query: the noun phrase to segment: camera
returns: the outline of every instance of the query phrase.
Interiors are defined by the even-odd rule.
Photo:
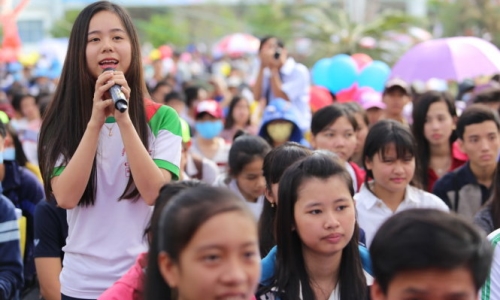
[[[274,54],[274,59],[278,60],[280,57],[282,49],[281,48],[277,48]]]

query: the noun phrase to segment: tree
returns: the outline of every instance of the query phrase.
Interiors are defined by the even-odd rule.
[[[302,11],[301,35],[311,39],[314,50],[312,57],[314,61],[323,57],[328,57],[336,54],[343,53],[351,54],[359,52],[365,53],[376,59],[382,59],[389,63],[393,62],[398,58],[401,53],[397,53],[390,47],[384,47],[384,41],[388,41],[388,33],[392,32],[396,33],[407,34],[410,27],[415,26],[422,25],[423,21],[402,12],[394,11],[389,11],[377,16],[372,20],[366,23],[356,23],[352,21],[346,11],[333,4],[326,2],[313,5],[307,5]],[[359,42],[367,36],[377,42],[373,48],[363,48]],[[401,52],[407,49],[400,49]]]
[[[64,17],[56,22],[55,23],[50,31],[52,36],[56,38],[65,37],[69,37],[73,24],[77,17],[80,12],[79,10],[68,10],[67,12],[66,10]]]

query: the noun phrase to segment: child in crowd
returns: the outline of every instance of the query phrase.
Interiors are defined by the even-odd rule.
[[[276,244],[274,230],[276,215],[276,206],[278,203],[278,188],[280,180],[285,170],[291,165],[297,161],[311,154],[311,150],[297,143],[292,142],[288,142],[273,149],[265,156],[263,166],[263,174],[265,178],[265,199],[263,209],[259,223],[260,251],[261,256],[265,257]]]
[[[366,112],[367,117],[369,122],[369,126],[373,125],[384,117],[384,112],[387,106],[382,100],[382,95],[380,92],[372,91],[366,91],[360,95],[359,101],[362,107]]]
[[[260,137],[243,134],[237,137],[233,143],[229,152],[228,169],[228,173],[221,175],[216,185],[220,187],[227,187],[240,197],[244,201],[248,204],[249,208],[258,221],[262,212],[264,201],[265,180],[263,174],[263,167],[264,159],[271,149],[268,143]]]
[[[232,143],[235,133],[239,130],[243,130],[251,134],[257,134],[257,129],[251,124],[251,116],[250,105],[249,101],[245,98],[240,96],[235,96],[230,103],[227,115],[225,120],[224,129],[221,134],[221,137],[225,139],[227,143]]]
[[[362,165],[362,153],[364,146],[365,141],[370,125],[367,113],[357,102],[346,102],[344,104],[348,110],[353,114],[356,120],[357,126],[356,136],[357,140],[356,147],[352,156],[351,157],[351,161],[355,163],[357,167],[358,166]]]
[[[185,112],[186,106],[185,102],[184,97],[181,93],[174,91],[172,91],[164,96],[163,100],[163,104],[167,105],[171,107],[176,111],[179,116],[182,116]]]
[[[201,102],[197,105],[195,118],[196,120],[195,127],[196,133],[190,151],[194,154],[211,160],[216,163],[221,173],[225,172],[227,168],[229,150],[231,145],[226,143],[220,135],[223,129],[222,110],[219,105],[215,100],[206,100]]]
[[[411,209],[395,215],[387,220],[380,228],[374,238],[370,248],[375,278],[375,282],[371,289],[371,300],[411,299],[454,299],[473,300],[478,299],[478,292],[485,282],[489,272],[492,258],[492,251],[491,247],[482,235],[472,225],[456,215],[430,209]],[[499,298],[483,298],[484,300]]]
[[[157,259],[149,259],[146,277],[146,300],[178,299],[193,300],[201,299],[212,300],[229,298],[250,299],[255,292],[260,274],[260,264],[256,223],[255,219],[245,203],[229,190],[212,187],[196,187],[182,192],[171,199],[161,214],[157,230],[153,229],[153,240],[148,257]]]
[[[457,121],[457,127],[458,143],[462,151],[466,153],[469,159],[467,163],[454,171],[447,174],[437,181],[433,189],[433,193],[439,197],[454,211],[472,221],[475,215],[489,198],[497,163],[497,159],[500,149],[500,120],[497,112],[484,105],[477,104],[471,106],[464,111]]]
[[[413,122],[412,131],[414,136],[417,141],[417,151],[419,159],[419,166],[417,170],[416,176],[425,190],[431,192],[436,181],[447,173],[463,165],[467,160],[467,156],[461,152],[456,142],[456,126],[457,114],[453,99],[448,93],[430,91],[423,94],[415,101],[413,109]]]
[[[354,115],[345,105],[339,104],[334,104],[322,108],[314,113],[311,124],[311,131],[312,135],[311,144],[314,149],[328,150],[336,154],[343,162],[347,170],[351,176],[354,190],[358,191],[365,178],[365,172],[354,163],[349,161],[353,154],[358,143],[356,133],[358,129],[358,124]]]
[[[406,105],[410,103],[411,99],[411,94],[410,89],[407,83],[400,79],[396,78],[388,81],[385,86],[382,99],[386,106],[384,116],[385,119],[391,119],[399,122],[403,124],[408,124],[408,120],[404,118],[403,111]]]
[[[264,281],[258,293],[260,299],[336,299],[367,299],[367,284],[371,285],[371,276],[363,271],[358,245],[358,230],[351,177],[341,162],[324,153],[316,153],[297,162],[286,170],[281,179],[278,192],[279,201],[275,231],[277,243],[276,268],[272,278]]]
[[[393,120],[382,120],[375,124],[370,130],[367,136],[363,152],[364,162],[364,167],[367,173],[364,183],[359,193],[355,195],[359,226],[365,231],[367,247],[369,246],[376,232],[383,222],[395,213],[412,208],[432,208],[445,211],[449,210],[445,203],[439,198],[416,187],[414,177],[416,165],[418,160],[415,140],[406,126]]]
[[[281,99],[274,99],[265,109],[263,115],[259,132],[259,136],[263,137],[273,148],[281,145],[289,141],[296,142],[304,145],[308,145],[303,137],[303,133],[298,125],[299,114],[297,113],[296,109],[291,103]]]
[[[69,40],[68,52],[63,68],[60,82],[44,119],[40,135],[39,159],[47,197],[54,196],[59,206],[67,210],[68,230],[62,271],[60,276],[62,299],[96,299],[131,267],[138,255],[147,250],[147,244],[142,237],[142,231],[149,219],[160,188],[166,183],[178,178],[181,153],[181,132],[179,118],[173,109],[144,98],[147,94],[141,61],[139,40],[131,18],[122,7],[107,1],[99,1],[86,6],[76,18]],[[116,110],[108,89],[117,84],[129,104],[124,112]]]
[[[13,107],[22,119],[17,121],[24,120],[26,123],[22,131],[18,131],[24,151],[29,161],[38,167],[37,147],[38,141],[38,137],[42,121],[39,107],[38,106],[38,100],[34,97],[28,94],[19,94],[14,96],[12,102]]]

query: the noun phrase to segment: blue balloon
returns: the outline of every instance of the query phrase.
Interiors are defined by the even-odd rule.
[[[326,87],[333,93],[336,93],[342,90],[350,87],[356,82],[358,75],[357,65],[353,59],[348,55],[344,54],[340,54],[332,57],[331,62],[328,69],[328,82]]]
[[[359,76],[358,83],[359,87],[369,87],[373,88],[376,92],[383,92],[385,84],[388,79],[390,75],[391,71],[390,67],[385,63],[381,61],[374,61],[366,66],[361,72]]]
[[[327,88],[328,86],[328,73],[329,67],[331,63],[331,58],[324,58],[319,60],[314,64],[314,65],[311,71],[312,79],[314,85],[321,86]]]

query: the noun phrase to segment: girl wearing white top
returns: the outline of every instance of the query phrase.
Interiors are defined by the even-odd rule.
[[[254,214],[257,221],[260,217],[264,203],[265,179],[263,175],[263,166],[264,158],[271,150],[270,145],[261,137],[244,134],[240,135],[243,132],[238,132],[229,152],[229,160],[228,158],[229,169],[228,173],[220,176],[214,186],[227,187],[238,195],[242,200],[246,202],[249,208]]]
[[[39,158],[47,198],[53,194],[59,206],[67,210],[68,231],[62,272],[60,276],[62,299],[96,299],[131,267],[139,254],[148,248],[142,236],[160,189],[167,182],[178,177],[181,151],[181,135],[179,118],[173,109],[144,99],[147,95],[141,61],[139,40],[131,18],[122,7],[107,1],[99,1],[89,5],[81,11],[75,22],[70,36],[68,50],[60,81],[41,128],[39,143]],[[120,111],[115,108],[109,89],[116,85],[120,86],[121,96],[127,100],[128,108]],[[116,89],[113,94],[120,94]]]
[[[372,278],[363,271],[358,248],[358,228],[353,197],[354,193],[351,177],[339,161],[327,154],[317,152],[295,163],[286,170],[280,181],[278,191],[279,204],[277,208],[277,217],[275,228],[277,244],[276,265],[273,277],[262,285],[258,292],[258,299],[284,299],[297,300],[301,299],[362,300],[367,298],[367,284],[371,284]]]
[[[411,208],[431,208],[448,211],[447,205],[439,198],[416,187],[417,183],[414,179],[417,157],[415,140],[407,127],[398,122],[391,120],[382,120],[375,124],[368,133],[363,151],[363,165],[367,173],[366,179],[359,193],[354,196],[360,226],[365,232],[367,246],[369,246],[377,230],[385,220],[395,213]],[[368,181],[371,177],[374,181]]]

